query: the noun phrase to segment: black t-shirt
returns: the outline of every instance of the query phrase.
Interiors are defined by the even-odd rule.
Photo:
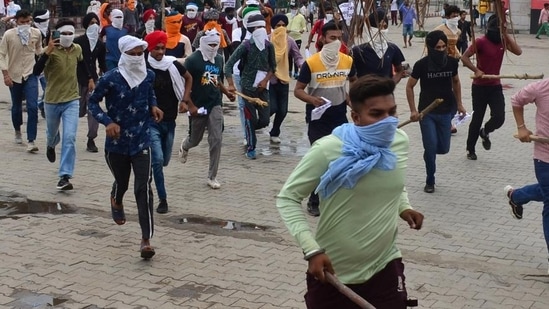
[[[440,98],[445,101],[430,113],[442,114],[447,113],[455,113],[457,110],[457,106],[456,99],[454,94],[452,81],[454,76],[458,75],[458,60],[448,56],[446,66],[435,72],[429,72],[428,67],[428,57],[424,57],[415,63],[411,75],[414,78],[420,80],[420,92],[418,109],[420,112],[436,99]]]
[[[374,74],[383,77],[391,78],[393,75],[393,65],[396,66],[400,65],[405,59],[403,54],[399,48],[393,43],[388,43],[388,47],[383,56],[383,60],[379,58],[373,48],[368,44],[363,44],[353,47],[352,50],[353,63],[357,71],[357,77],[361,77],[368,74]]]
[[[207,109],[209,114],[214,106],[222,105],[222,94],[220,88],[218,87],[218,83],[223,83],[223,79],[224,74],[223,67],[223,57],[219,55],[216,55],[215,60],[215,64],[208,61],[204,61],[201,51],[197,50],[187,57],[185,62],[185,66],[193,79],[191,98],[195,106],[199,107],[203,107]]]
[[[164,113],[163,119],[167,121],[175,120],[178,114],[178,110],[179,102],[175,93],[170,75],[169,70],[164,71],[152,68],[147,61],[147,67],[155,73],[154,88],[158,106]],[[174,64],[182,77],[187,71],[185,67],[177,61],[174,61]],[[190,85],[186,85],[186,87],[190,87]]]

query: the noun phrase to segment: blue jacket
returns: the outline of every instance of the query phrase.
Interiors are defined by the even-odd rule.
[[[94,91],[90,97],[88,103],[88,107],[89,111],[98,122],[106,126],[114,122],[120,126],[120,137],[117,139],[107,137],[105,143],[105,151],[132,156],[137,154],[150,146],[149,129],[153,121],[150,108],[157,105],[156,97],[153,88],[155,75],[151,70],[147,70],[147,75],[144,81],[136,87],[131,89],[117,67],[107,72],[98,82]],[[106,113],[99,104],[105,97]]]

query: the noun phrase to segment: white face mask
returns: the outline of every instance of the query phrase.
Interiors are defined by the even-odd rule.
[[[327,22],[328,20],[328,22],[332,20],[333,20],[333,14],[326,14],[325,18]]]
[[[253,41],[257,48],[262,52],[265,48],[265,41],[269,39],[268,38],[267,32],[265,28],[256,28],[252,34]]]
[[[203,12],[204,10],[204,13],[209,11],[211,9],[207,8],[204,8]]]
[[[324,45],[323,46],[320,52],[320,57],[322,62],[326,67],[329,71],[333,71],[337,69],[337,66],[339,62],[339,50],[341,46],[341,41],[336,40],[331,42]]]
[[[296,15],[298,10],[296,9],[292,9],[291,12],[292,16],[295,16]]]
[[[188,18],[193,19],[196,17],[197,13],[196,11],[187,11],[187,13],[186,14]]]
[[[39,22],[35,22],[36,27],[40,30],[43,35],[46,36],[48,32],[49,20],[47,21]]]
[[[145,23],[145,27],[147,34],[153,32],[155,28],[155,20],[149,20]]]
[[[200,50],[203,56],[204,61],[208,61],[215,64],[215,57],[217,54],[219,48],[219,44],[215,47],[211,47],[211,46],[207,44],[203,44],[206,46],[200,46]]]
[[[90,24],[86,30],[86,35],[88,38],[90,45],[90,50],[92,51],[94,50],[98,40],[99,34],[99,28],[100,28],[98,24]]]
[[[455,34],[456,34],[458,30],[459,18],[460,17],[454,17],[456,18],[447,19],[446,24],[449,29]]]
[[[99,34],[99,30],[100,28],[98,24],[90,24],[86,30],[86,36],[90,39],[94,39],[98,38]]]
[[[122,52],[118,65],[119,71],[127,82],[131,89],[137,86],[145,79],[147,74],[145,57],[143,55],[139,56],[132,56]]]
[[[137,56],[129,55],[125,53],[121,53],[123,54],[120,56],[125,58],[125,64],[127,68],[132,69],[137,69],[145,65],[145,60],[144,56]]]
[[[123,25],[123,18],[113,18],[112,21],[112,26],[118,29],[122,29]]]
[[[70,35],[60,35],[60,45],[65,48],[69,48],[72,44],[74,39],[74,34]]]

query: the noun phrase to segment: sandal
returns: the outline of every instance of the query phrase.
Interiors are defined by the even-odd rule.
[[[140,251],[141,258],[147,260],[151,258],[155,255],[155,251],[154,250],[151,246],[147,244],[148,245],[142,245]]]
[[[115,203],[115,200],[112,196],[111,199],[111,212],[112,218],[117,225],[123,225],[127,222],[126,221],[124,210],[122,205],[122,208],[116,208],[113,206],[117,203]]]

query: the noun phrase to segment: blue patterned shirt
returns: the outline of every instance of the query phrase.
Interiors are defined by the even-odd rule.
[[[117,68],[109,71],[102,77],[99,80],[94,91],[89,99],[88,106],[89,111],[98,122],[106,126],[114,122],[120,126],[120,137],[117,139],[106,137],[105,150],[109,152],[132,156],[142,151],[150,146],[149,129],[153,121],[151,113],[151,106],[157,106],[156,97],[154,93],[153,86],[155,75],[151,70],[147,70],[147,75],[144,81],[136,87],[131,89]],[[105,97],[106,113],[99,104]]]

